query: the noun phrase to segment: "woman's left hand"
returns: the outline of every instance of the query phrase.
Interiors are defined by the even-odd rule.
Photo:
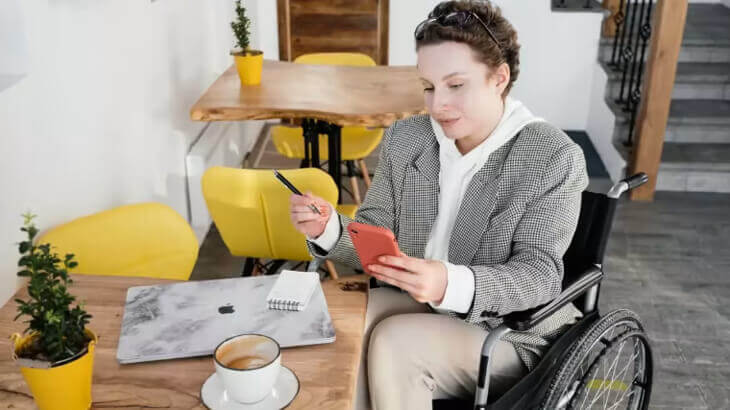
[[[413,298],[420,303],[433,302],[439,305],[444,297],[447,285],[448,278],[446,266],[440,261],[415,258],[410,257],[401,252],[399,256],[382,256],[378,258],[379,264],[368,265],[369,270],[373,272],[373,276],[378,279],[407,291]]]

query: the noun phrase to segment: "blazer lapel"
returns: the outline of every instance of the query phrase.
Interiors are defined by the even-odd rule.
[[[504,145],[491,154],[485,164],[474,176],[469,184],[462,200],[449,243],[449,261],[455,264],[466,265],[470,264],[480,244],[482,236],[488,225],[490,217],[496,205],[500,185],[503,180],[500,176],[507,155],[512,144],[508,143]]]
[[[411,257],[423,258],[425,246],[438,213],[439,195],[439,146],[434,135],[429,146],[418,156],[411,166],[407,167],[403,188],[399,227],[398,240],[401,250]]]

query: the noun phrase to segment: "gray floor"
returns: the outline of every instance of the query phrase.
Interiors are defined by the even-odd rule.
[[[602,288],[600,306],[603,312],[619,307],[632,309],[640,315],[648,330],[654,350],[655,368],[651,407],[659,409],[730,409],[730,277],[730,195],[659,192],[652,203],[622,201],[618,208],[612,236],[609,243],[604,269],[607,275]],[[202,245],[199,258],[191,279],[207,279],[237,276],[241,270],[244,259],[231,257],[214,226]],[[271,144],[265,144],[262,159],[257,165],[264,168],[289,165],[296,166],[296,162],[283,160],[273,154]],[[592,185],[605,185],[605,180],[596,178]],[[376,158],[367,158],[373,169]],[[341,266],[339,274],[349,274]]]
[[[603,286],[600,305],[603,311],[618,307],[629,307],[640,315],[647,327],[654,349],[656,366],[652,408],[729,409],[730,402],[730,289],[730,195],[714,194],[660,192],[653,203],[622,202],[618,210],[604,268],[607,276]]]

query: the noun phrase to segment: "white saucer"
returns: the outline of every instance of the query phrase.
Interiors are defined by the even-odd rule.
[[[249,404],[237,402],[228,397],[219,377],[214,373],[206,380],[201,389],[201,399],[204,405],[213,410],[269,410],[285,408],[291,403],[298,393],[299,389],[299,381],[295,374],[285,366],[281,366],[279,375],[270,394],[262,400],[258,402]]]

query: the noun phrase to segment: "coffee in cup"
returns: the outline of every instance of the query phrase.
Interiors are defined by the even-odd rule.
[[[280,346],[275,340],[267,336],[258,334],[242,334],[228,339],[219,344],[214,353],[214,358],[216,373],[220,379],[229,397],[237,402],[246,403],[252,403],[260,401],[270,394],[278,376],[281,366]]]
[[[246,370],[253,369],[265,366],[268,362],[267,359],[259,355],[248,355],[237,358],[234,358],[228,362],[223,364],[226,366],[233,369]]]

